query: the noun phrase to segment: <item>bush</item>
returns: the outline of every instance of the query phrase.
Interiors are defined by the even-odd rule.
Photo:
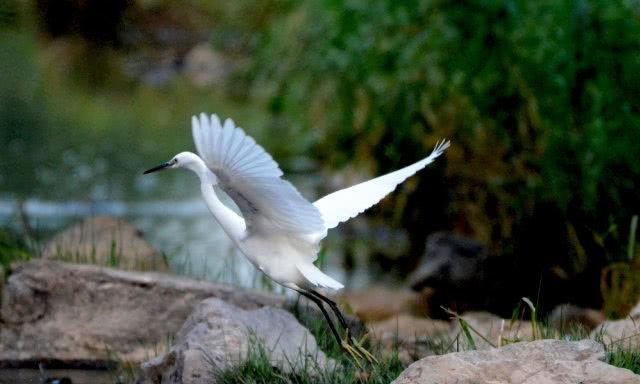
[[[442,226],[486,241],[500,254],[517,256],[518,263],[534,264],[538,270],[527,270],[526,284],[536,291],[544,274],[565,281],[577,278],[588,280],[597,298],[600,267],[623,253],[621,235],[614,224],[627,222],[640,207],[640,165],[635,159],[636,143],[640,142],[640,16],[640,8],[632,2],[599,0],[568,2],[542,1],[383,1],[350,0],[344,1],[303,2],[287,10],[263,36],[259,58],[252,74],[277,117],[314,135],[317,155],[333,169],[352,160],[380,175],[426,156],[438,138],[450,137],[453,144],[445,159],[383,205],[376,214],[409,231],[412,258],[422,253],[425,235]],[[404,211],[398,220],[392,221],[397,210]],[[446,178],[433,176],[444,171]]]

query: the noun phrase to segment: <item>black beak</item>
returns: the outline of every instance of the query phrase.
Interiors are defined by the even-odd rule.
[[[147,174],[158,171],[166,169],[175,163],[171,161],[170,161],[160,165],[147,170],[143,172],[143,174]]]

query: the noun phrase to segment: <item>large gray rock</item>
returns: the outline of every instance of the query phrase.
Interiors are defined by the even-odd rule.
[[[159,252],[149,245],[140,231],[123,219],[104,216],[88,217],[57,234],[47,243],[42,252],[42,258],[80,263],[84,263],[115,267],[126,270],[151,271],[164,271],[168,270],[167,264]]]
[[[289,305],[284,297],[247,291],[233,286],[193,280],[155,273],[129,272],[94,266],[68,264],[45,260],[16,265],[4,289],[0,314],[0,364],[52,360],[68,364],[78,362],[99,364],[116,359],[127,362],[140,363],[163,352],[168,346],[166,341],[178,331],[197,303],[209,297],[216,297],[243,309],[255,309],[265,306],[281,307]]]
[[[430,356],[416,362],[409,366],[393,383],[398,384],[499,384],[513,383],[524,384],[635,384],[640,383],[640,377],[628,370],[612,366],[604,362],[606,355],[602,345],[592,340],[584,340],[577,342],[554,340],[537,340],[539,341],[517,343],[496,349],[460,352],[439,356]]]
[[[312,334],[298,322],[294,316],[281,309],[266,307],[250,310],[244,310],[213,297],[201,302],[187,320],[176,336],[176,340],[169,353],[142,364],[142,376],[138,382],[145,383],[182,384],[215,384],[217,374],[222,370],[231,368],[245,361],[252,348],[262,348],[272,365],[286,372],[303,369],[327,369],[329,364],[333,364],[318,347]]]

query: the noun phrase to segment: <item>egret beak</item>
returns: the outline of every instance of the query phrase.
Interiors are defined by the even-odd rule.
[[[143,174],[147,174],[158,171],[166,169],[175,164],[175,161],[170,161],[160,165],[147,170],[143,172]]]

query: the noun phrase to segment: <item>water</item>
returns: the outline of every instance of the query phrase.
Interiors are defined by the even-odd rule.
[[[111,372],[104,370],[61,369],[47,370],[45,378],[39,369],[24,369],[4,368],[0,370],[0,384],[40,384],[44,383],[46,378],[53,379],[59,379],[66,378],[70,379],[73,384],[113,384],[115,378]]]
[[[284,293],[282,288],[266,280],[237,250],[234,245],[211,215],[200,197],[195,197],[179,201],[161,200],[138,202],[114,201],[78,201],[56,202],[33,199],[25,202],[24,209],[31,223],[37,230],[52,234],[83,217],[99,215],[105,215],[124,218],[143,231],[147,240],[154,247],[167,255],[171,268],[174,272],[196,278],[229,283],[248,288],[273,290]],[[0,199],[0,225],[20,229],[16,202],[8,199]],[[331,250],[328,254],[325,270],[334,277],[344,281],[345,271],[338,267],[340,256],[336,250]],[[221,196],[227,205],[233,206],[232,202],[225,196]]]

